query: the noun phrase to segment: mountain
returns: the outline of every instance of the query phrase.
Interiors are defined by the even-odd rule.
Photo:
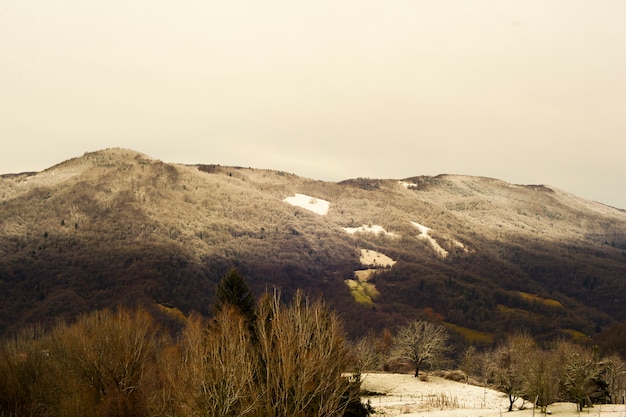
[[[128,149],[107,149],[65,161],[42,172],[4,175],[0,183],[0,334],[11,334],[28,323],[40,322],[46,325],[95,309],[118,305],[146,305],[169,325],[176,326],[176,317],[194,310],[209,315],[216,285],[231,267],[237,267],[257,295],[276,286],[287,297],[300,287],[313,296],[323,296],[341,315],[350,334],[355,336],[395,326],[408,318],[429,317],[441,320],[460,338],[479,343],[491,343],[506,332],[525,329],[542,339],[557,337],[595,337],[601,331],[626,319],[626,212],[544,185],[516,185],[489,178],[454,175],[424,176],[402,179],[352,179],[336,183],[317,181],[278,171],[215,165],[168,164]]]

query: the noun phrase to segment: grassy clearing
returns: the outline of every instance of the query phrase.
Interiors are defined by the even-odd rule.
[[[347,284],[350,289],[353,297],[357,303],[361,304],[370,305],[374,304],[373,300],[380,295],[374,284],[348,279],[349,280],[345,280],[346,286]]]
[[[182,311],[177,308],[173,307],[169,307],[162,304],[157,304],[157,307],[163,312],[170,316],[179,320],[184,323],[185,321],[186,323],[187,318],[183,313]]]
[[[453,324],[449,323],[443,323],[446,327],[462,335],[467,341],[471,343],[484,344],[488,345],[493,344],[495,335],[492,333],[484,332]]]
[[[572,329],[563,329],[562,331],[567,334],[571,336],[574,340],[585,340],[589,338],[589,336],[579,331]]]
[[[355,276],[359,282],[360,282],[364,283],[369,281],[377,270],[375,269],[369,269],[365,270],[359,270],[355,271]]]
[[[551,307],[559,308],[563,308],[563,304],[556,300],[544,298],[537,295],[519,291],[514,291],[514,293],[526,301],[535,302]]]

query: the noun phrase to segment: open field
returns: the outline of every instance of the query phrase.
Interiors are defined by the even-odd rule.
[[[526,402],[522,408],[522,401],[516,402],[514,412],[507,412],[508,400],[504,394],[488,388],[452,381],[429,375],[426,382],[407,374],[370,373],[364,376],[363,389],[368,392],[382,394],[362,397],[364,402],[369,400],[377,415],[414,417],[418,416],[439,417],[491,417],[498,416],[525,417],[544,415],[538,409],[533,410],[532,405]],[[557,403],[548,407],[548,415],[563,417],[588,416],[626,417],[626,405],[597,405],[592,408],[586,408],[579,414],[574,403]]]

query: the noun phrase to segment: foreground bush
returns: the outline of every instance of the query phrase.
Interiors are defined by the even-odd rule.
[[[48,334],[32,329],[4,342],[0,350],[0,416],[277,416],[340,416],[358,401],[358,387],[351,386],[342,373],[348,368],[346,343],[340,321],[322,302],[311,302],[299,292],[289,305],[282,305],[278,293],[263,297],[253,322],[233,308],[223,307],[208,324],[199,316],[191,315],[176,344],[143,310],[99,311],[82,317],[73,325],[58,325]]]

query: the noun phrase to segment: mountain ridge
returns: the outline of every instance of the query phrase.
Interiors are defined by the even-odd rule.
[[[626,288],[626,212],[545,185],[516,185],[492,178],[447,174],[396,179],[355,178],[335,183],[314,180],[279,171],[217,165],[164,163],[139,152],[119,148],[93,152],[60,163],[34,175],[2,175],[1,184],[0,305],[0,333],[11,333],[28,322],[70,319],[83,312],[120,303],[165,305],[209,315],[215,284],[231,266],[239,267],[257,294],[274,285],[288,294],[300,287],[317,296],[322,296],[341,313],[350,333],[356,335],[394,325],[410,317],[430,314],[456,326],[499,336],[511,326],[528,329],[546,338],[574,331],[590,336],[606,327],[626,319],[619,294]],[[353,272],[368,269],[361,259],[361,248],[377,252],[394,259],[394,266],[376,269],[367,282],[358,283]],[[293,205],[285,200],[298,194],[329,202],[327,215],[308,210],[306,204]],[[372,290],[370,301],[359,297]]]

